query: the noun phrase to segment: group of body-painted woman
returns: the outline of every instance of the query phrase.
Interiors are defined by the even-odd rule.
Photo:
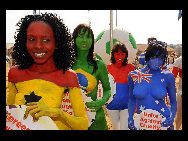
[[[166,121],[162,122],[162,126],[170,126],[173,130],[173,123],[177,105],[176,100],[175,80],[173,74],[168,72],[162,71],[160,68],[165,62],[167,54],[166,47],[162,44],[158,42],[149,44],[146,54],[146,58],[147,66],[143,69],[134,71],[134,66],[128,63],[128,52],[125,45],[121,42],[117,42],[112,49],[111,64],[106,66],[103,61],[95,58],[94,51],[94,35],[92,29],[88,26],[84,24],[78,25],[74,30],[72,35],[68,32],[68,28],[63,24],[62,20],[53,14],[46,13],[39,15],[29,15],[24,18],[17,24],[19,27],[17,36],[15,42],[12,56],[16,61],[16,66],[11,67],[8,76],[9,94],[7,98],[7,105],[27,105],[28,107],[25,112],[24,119],[26,119],[29,113],[33,117],[33,121],[37,121],[42,116],[49,116],[60,130],[107,130],[108,128],[103,108],[102,107],[107,102],[111,95],[111,91],[108,73],[112,75],[116,84],[116,93],[113,99],[107,106],[107,110],[113,125],[113,129],[127,129],[136,130],[133,118],[137,102],[137,113],[144,109],[152,109],[157,111],[166,117]],[[96,113],[94,122],[88,128],[88,121],[82,97],[81,88],[93,101],[84,103],[91,111]],[[60,109],[62,99],[68,91],[74,116],[72,116]],[[97,95],[99,80],[101,81],[103,91],[103,95],[102,99],[98,100]],[[170,100],[170,109],[166,106],[164,98],[168,92]],[[34,100],[27,98],[33,93],[38,98]]]

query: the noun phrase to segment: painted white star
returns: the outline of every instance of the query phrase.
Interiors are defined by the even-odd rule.
[[[160,111],[165,112],[165,109],[163,108],[160,109],[162,110]]]
[[[157,104],[159,104],[159,101],[157,100],[154,102]]]
[[[139,106],[141,111],[143,111],[145,108],[145,106],[141,106],[143,105]]]

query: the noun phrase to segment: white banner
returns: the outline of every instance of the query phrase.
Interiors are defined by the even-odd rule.
[[[139,130],[167,130],[168,127],[162,127],[161,124],[164,120],[165,121],[166,118],[157,111],[155,110],[149,109],[145,109],[147,110],[143,110],[140,114],[137,114],[135,119],[134,121],[135,127]]]
[[[6,106],[7,117],[6,118],[6,130],[59,130],[56,125],[50,117],[46,116],[41,116],[37,122],[33,122],[33,118],[29,113],[28,116],[25,120],[23,119],[25,112],[25,111],[28,106],[22,105],[12,105],[10,106]]]

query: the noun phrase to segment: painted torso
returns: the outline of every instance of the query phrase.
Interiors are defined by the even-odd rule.
[[[72,68],[77,74],[78,80],[79,80],[79,84],[81,88],[85,87],[85,92],[87,92],[88,96],[89,96],[95,101],[97,97],[97,92],[98,88],[97,86],[99,82],[98,82],[99,80],[98,75],[98,71],[96,71],[96,72],[92,74],[93,70],[93,66],[87,65],[89,64],[80,65],[76,63],[75,63]]]
[[[128,76],[129,72],[134,70],[134,66],[132,64],[128,64],[125,66],[117,67],[113,64],[109,65],[107,65],[108,71],[114,78],[116,83],[116,93],[114,98],[111,103],[110,102],[107,106],[107,109],[112,110],[120,110],[127,109],[128,107],[129,94],[128,87]]]
[[[76,69],[75,71],[77,74],[77,75],[81,89],[83,89],[86,93],[90,93],[91,92],[95,89],[97,85],[97,81],[95,77],[94,76],[79,68],[80,69]]]
[[[168,82],[167,77],[167,76],[169,72],[165,71],[159,70],[153,73],[146,67],[142,69],[140,74],[138,70],[130,73],[131,78],[133,79],[134,85],[133,94],[137,101],[137,113],[139,113],[143,110],[148,109],[152,109],[157,111],[163,115],[163,116],[168,117],[170,116],[170,112],[166,104],[165,103],[165,97],[167,93]]]
[[[36,72],[32,72],[27,69],[22,70],[18,70],[18,66],[14,66],[9,72],[9,76],[8,81],[13,84],[17,91],[17,93],[15,97],[15,104],[19,105],[23,105],[27,103],[26,97],[30,96],[33,92],[36,96],[33,97],[39,97],[39,101],[43,101],[47,106],[52,107],[60,108],[61,102],[63,97],[65,96],[64,91],[68,88],[79,87],[78,81],[75,72],[71,71],[67,71],[64,75],[62,70],[60,70],[53,72],[44,73]],[[55,122],[59,129],[68,129],[70,128],[62,123],[63,122],[58,121],[54,121]],[[30,97],[31,101],[32,100],[36,98]],[[35,102],[39,102],[37,101],[32,101]]]
[[[112,63],[111,65],[107,65],[108,72],[114,77],[116,83],[128,83],[128,76],[129,72],[134,70],[134,66],[131,64],[127,64],[126,66],[122,66],[119,68],[115,67]]]
[[[85,92],[86,95],[87,93],[87,96],[91,97],[92,100],[95,101],[97,100],[97,93],[98,89],[99,77],[101,69],[101,64],[100,60],[98,61],[97,62],[98,68],[95,73],[92,74],[93,70],[93,66],[89,65],[88,63],[84,61],[83,64],[84,62],[83,66],[82,63],[80,66],[79,62],[75,62],[72,68],[77,74],[80,86]],[[107,124],[103,108],[101,107],[100,109],[96,111],[95,120],[89,128],[89,130],[107,130]]]

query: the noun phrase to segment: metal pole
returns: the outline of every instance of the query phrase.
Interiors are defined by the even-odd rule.
[[[117,9],[116,11],[116,28],[117,26]]]
[[[88,10],[88,16],[89,26],[91,26],[90,15],[90,10]]]
[[[113,46],[113,10],[110,10],[110,50],[112,50]]]
[[[39,11],[39,16],[40,14],[40,9]]]

